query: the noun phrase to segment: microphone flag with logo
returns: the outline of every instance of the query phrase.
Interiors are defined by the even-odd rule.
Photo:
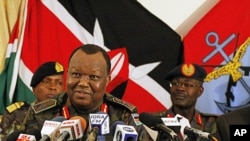
[[[108,134],[110,133],[109,124],[109,115],[103,112],[99,112],[95,113],[91,113],[89,116],[90,129],[94,128],[98,128],[99,130],[99,134],[102,135]]]
[[[21,133],[18,137],[19,138],[15,141],[36,141],[36,139],[34,135],[25,134]]]
[[[87,124],[85,119],[79,116],[75,116],[73,117],[68,120],[63,121],[60,127],[59,132],[60,130],[60,135],[58,139],[57,140],[57,141],[72,140],[76,140],[82,138],[84,134]]]
[[[67,120],[63,117],[61,116],[57,116],[59,117],[56,117],[51,120],[45,120],[45,121],[42,128],[41,133],[42,139],[41,137],[40,141],[47,141],[54,140],[59,137],[58,136],[59,129],[61,125],[62,121]]]
[[[137,141],[138,135],[138,134],[133,126],[127,125],[122,125],[118,124],[116,127],[115,133],[114,136],[113,141]]]

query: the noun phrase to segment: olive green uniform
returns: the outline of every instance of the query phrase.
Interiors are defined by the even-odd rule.
[[[20,130],[21,127],[23,123],[22,122],[24,118],[27,113],[30,106],[27,103],[23,102],[17,102],[8,106],[5,111],[2,118],[0,125],[1,131],[0,133],[2,141],[6,140],[7,135],[11,133],[16,130]]]
[[[25,116],[25,120],[24,118],[19,120],[18,124],[21,123],[23,124],[26,132],[28,132],[35,129],[41,129],[45,120],[49,120],[52,119],[57,116],[62,116],[62,110],[66,103],[68,97],[66,93],[63,93],[58,95],[55,99],[46,100],[41,104],[36,104],[25,108],[27,112],[27,108],[29,110],[28,115]],[[135,106],[127,102],[122,100],[115,97],[110,94],[105,94],[103,102],[106,103],[108,109],[107,112],[109,116],[110,120],[110,125],[116,121],[122,121],[128,125],[130,125],[134,126],[138,134],[138,141],[151,141],[153,140],[147,132],[146,130],[138,118],[137,110]],[[95,113],[99,111],[100,111],[100,107],[90,112],[84,112],[84,111],[79,112],[72,106],[68,106],[70,107],[67,107],[70,117],[79,116],[84,117],[86,121],[88,121],[89,115],[91,113]],[[5,122],[9,120],[3,120],[3,124],[4,126],[3,128],[7,127],[12,126],[13,122]],[[107,135],[105,140],[111,140],[113,139],[113,135]],[[86,131],[83,139],[81,140],[85,140],[87,136],[89,131]],[[22,108],[19,109],[14,112],[19,112]],[[89,129],[88,127],[85,129]],[[22,118],[24,115],[23,113]]]

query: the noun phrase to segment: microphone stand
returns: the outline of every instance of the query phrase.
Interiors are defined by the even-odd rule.
[[[97,137],[99,132],[99,128],[97,127],[93,127],[95,128],[92,128],[87,139],[85,140],[88,141],[97,141]]]

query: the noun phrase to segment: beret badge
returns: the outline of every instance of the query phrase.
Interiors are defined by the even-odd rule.
[[[184,76],[188,76],[188,77],[192,76],[195,72],[195,68],[193,64],[183,64],[181,68],[181,71]]]
[[[65,71],[63,69],[63,67],[60,63],[56,62],[55,65],[55,69],[57,73]]]

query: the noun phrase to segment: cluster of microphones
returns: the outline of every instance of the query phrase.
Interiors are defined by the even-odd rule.
[[[95,113],[91,113],[89,116],[89,121],[87,122],[83,117],[77,116],[72,117],[68,120],[61,116],[56,117],[51,120],[45,120],[42,129],[38,130],[33,130],[29,132],[17,131],[12,132],[7,138],[7,141],[75,141],[80,140],[84,137],[86,141],[112,141],[107,139],[106,140],[106,136],[111,136],[113,141],[137,141],[138,135],[134,126],[127,125],[122,121],[116,121],[110,125],[109,115],[103,112],[99,112]],[[190,127],[189,121],[185,118],[177,114],[174,118],[160,118],[153,115],[149,113],[143,113],[139,114],[139,120],[147,126],[153,130],[155,130],[159,133],[163,133],[169,136],[173,141],[177,138],[178,134],[181,134],[184,141],[188,135],[194,135],[203,138],[213,140],[213,136],[206,132],[201,131]],[[85,129],[88,127],[90,129]]]
[[[189,137],[195,137],[194,141],[197,138],[201,138],[206,140],[217,141],[217,139],[209,133],[198,129],[192,128],[190,125],[189,120],[182,116],[178,114],[174,117],[163,117],[161,118],[153,115],[149,113],[141,113],[139,117],[140,121],[150,128],[154,130],[158,131],[158,133],[167,135],[169,138],[169,140],[176,141],[181,141],[185,140]],[[189,138],[188,140],[192,140],[192,139]]]

